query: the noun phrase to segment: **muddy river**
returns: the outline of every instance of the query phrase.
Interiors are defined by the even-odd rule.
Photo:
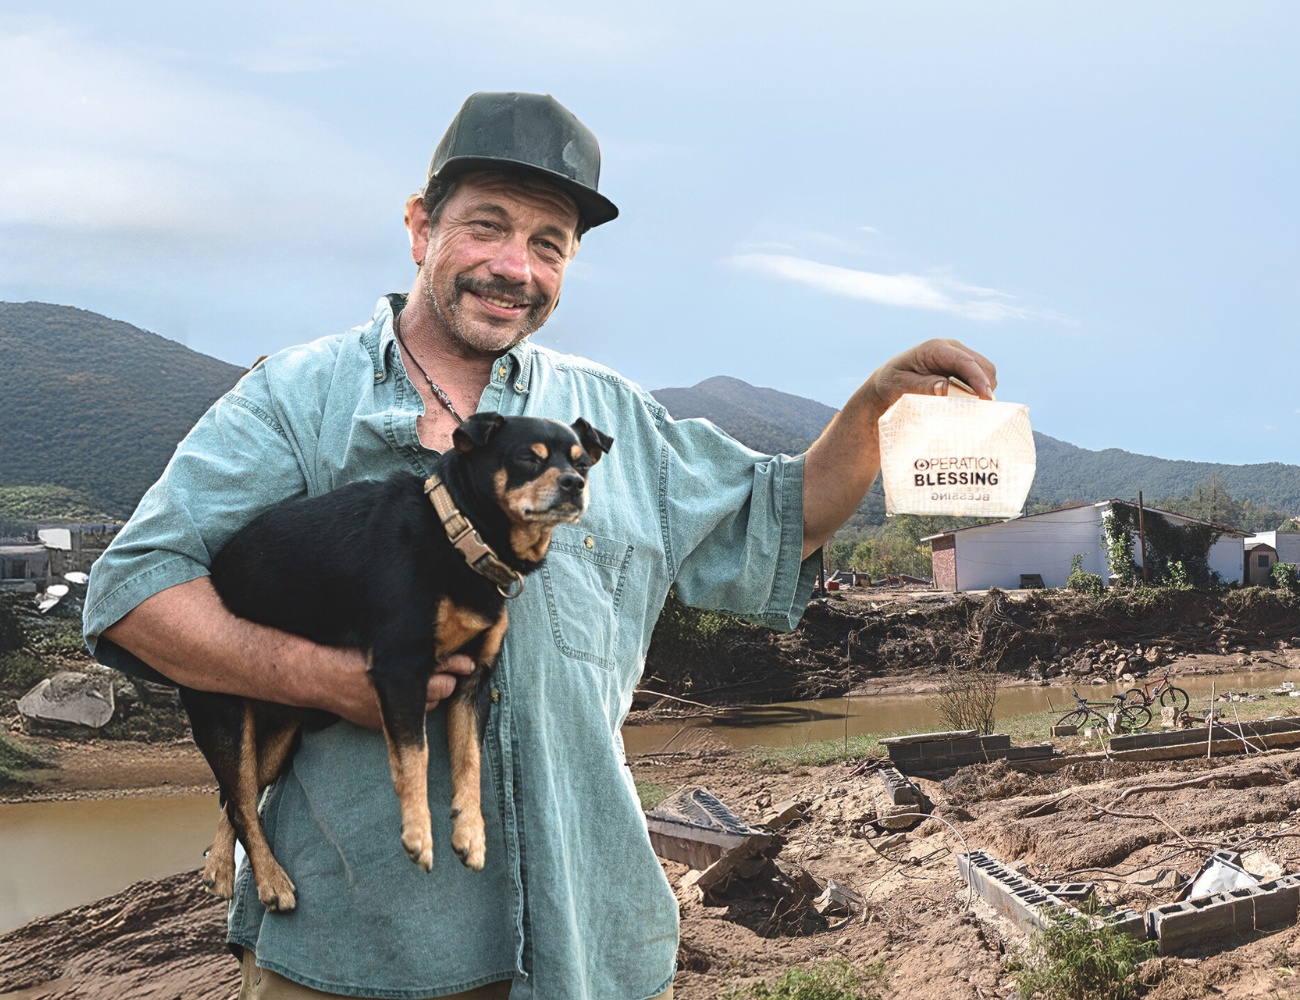
[[[216,796],[206,795],[0,805],[0,934],[32,919],[110,895],[135,881],[199,867],[216,825]],[[929,695],[865,695],[857,697],[764,706],[707,718],[624,728],[624,740],[630,754],[686,748],[705,737],[737,747],[794,744],[843,736],[939,727]],[[1300,678],[1300,672],[1278,670],[1177,678],[1177,683],[1191,694],[1193,712],[1204,703],[1211,691],[1263,691]],[[999,693],[997,714],[1007,716],[1050,710],[1064,712],[1072,701],[1069,687],[1009,686]],[[1129,685],[1084,686],[1078,690],[1089,700],[1102,700]]]

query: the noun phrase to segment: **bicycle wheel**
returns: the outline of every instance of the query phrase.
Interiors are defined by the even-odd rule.
[[[1172,707],[1179,713],[1186,711],[1190,701],[1190,697],[1186,691],[1180,688],[1171,686],[1160,695],[1161,706]]]
[[[1058,720],[1057,725],[1062,726],[1075,726],[1081,729],[1086,727],[1092,714],[1088,709],[1083,708],[1079,708],[1066,713]]]
[[[1116,725],[1117,730],[1128,732],[1135,732],[1147,727],[1152,720],[1152,714],[1146,706],[1136,706],[1126,705],[1117,712]]]
[[[1137,708],[1149,706],[1149,702],[1143,690],[1141,689],[1131,689],[1125,692],[1125,704]]]

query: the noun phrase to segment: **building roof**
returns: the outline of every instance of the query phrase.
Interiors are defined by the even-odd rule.
[[[1046,511],[998,522],[993,522],[977,525],[970,525],[946,530],[921,538],[922,542],[979,528],[995,528],[1004,525],[1026,521],[1084,507],[1108,507],[1112,505],[1121,505],[1135,508],[1139,505],[1130,501],[1114,498],[1093,503],[1072,504]],[[1208,526],[1216,529],[1222,534],[1243,537],[1249,536],[1251,532],[1164,510],[1143,503],[1143,509],[1183,522]]]

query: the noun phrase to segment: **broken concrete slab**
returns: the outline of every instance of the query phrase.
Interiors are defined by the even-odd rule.
[[[652,844],[659,857],[684,863],[695,869],[707,869],[729,852],[743,845],[754,843],[758,845],[756,852],[765,850],[779,838],[774,834],[751,827],[727,808],[716,796],[702,788],[694,787],[679,790],[646,813],[646,822]]]
[[[105,671],[92,674],[75,672],[62,672],[41,681],[16,703],[21,714],[30,719],[46,722],[63,722],[100,729],[113,718],[115,704],[111,676]]]

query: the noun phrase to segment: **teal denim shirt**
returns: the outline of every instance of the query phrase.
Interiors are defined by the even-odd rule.
[[[678,907],[649,842],[619,734],[641,672],[655,622],[671,585],[684,601],[785,629],[794,627],[812,590],[814,561],[802,564],[802,460],[754,454],[703,420],[673,421],[653,398],[609,369],[523,342],[496,361],[479,409],[590,422],[614,437],[614,449],[591,470],[591,507],[580,523],[557,528],[546,564],[510,605],[510,626],[493,684],[484,753],[483,803],[488,836],[486,869],[464,869],[450,848],[444,712],[429,715],[430,785],[435,841],[434,870],[426,874],[408,860],[399,842],[400,819],[383,736],[342,721],[305,737],[289,771],[267,792],[262,813],[274,852],[298,888],[298,909],[287,915],[265,914],[243,864],[230,910],[229,940],[256,952],[258,964],[322,991],[371,997],[426,998],[513,977],[512,997],[533,1000],[641,1000],[666,990],[675,969]],[[130,669],[130,656],[97,636],[147,596],[202,575],[225,540],[260,510],[290,496],[315,495],[400,468],[425,476],[436,455],[420,445],[415,428],[423,403],[407,376],[392,334],[393,299],[382,298],[369,325],[281,353],[254,368],[200,420],[93,571],[85,613],[86,639],[103,661]]]

